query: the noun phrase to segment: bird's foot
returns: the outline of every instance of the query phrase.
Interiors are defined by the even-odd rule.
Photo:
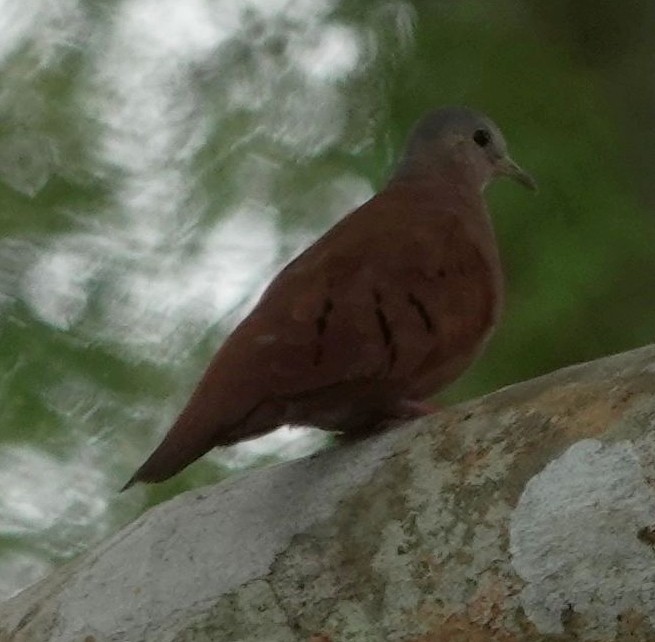
[[[416,419],[434,414],[442,410],[443,406],[433,402],[410,400],[403,400],[399,403],[398,410],[397,419],[401,419],[405,420],[412,419]]]
[[[392,413],[381,419],[364,425],[360,425],[355,429],[345,430],[338,434],[338,439],[345,442],[361,440],[374,434],[378,434],[397,427],[409,421],[434,414],[440,411],[443,407],[437,404],[423,401],[407,400],[401,400]]]

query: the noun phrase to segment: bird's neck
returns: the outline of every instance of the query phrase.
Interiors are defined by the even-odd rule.
[[[481,175],[481,169],[479,165],[462,155],[457,155],[441,158],[430,157],[420,154],[407,155],[401,161],[391,176],[390,183],[399,182],[405,182],[422,183],[426,185],[433,184],[435,189],[441,191],[447,186],[454,187],[456,191],[474,194],[481,198],[482,193],[488,182],[489,177]]]
[[[415,165],[410,171],[404,171],[402,165],[398,169],[391,177],[386,189],[409,189],[417,194],[421,194],[423,199],[429,199],[437,205],[440,203],[459,204],[461,211],[479,211],[485,218],[487,217],[483,194],[484,184],[476,174],[471,167],[454,163],[446,163],[437,165],[433,164]]]
[[[417,204],[416,211],[427,220],[433,220],[436,225],[441,215],[461,217],[464,226],[475,240],[485,246],[495,247],[495,238],[492,221],[484,198],[483,187],[480,178],[473,173],[464,171],[455,164],[434,167],[429,171],[402,174],[393,176],[385,191],[394,193],[405,202],[409,200]],[[494,243],[488,244],[484,239],[493,239]]]

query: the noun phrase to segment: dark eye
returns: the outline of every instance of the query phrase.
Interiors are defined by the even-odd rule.
[[[488,130],[483,129],[479,129],[474,132],[473,137],[474,142],[480,147],[484,147],[490,143],[491,139],[491,135]]]

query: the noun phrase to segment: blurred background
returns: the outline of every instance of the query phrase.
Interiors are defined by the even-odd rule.
[[[576,362],[650,343],[655,329],[655,47],[655,4],[647,0],[521,0],[120,0],[0,0],[0,599],[5,598],[138,515],[146,507],[190,487],[212,482],[245,467],[301,455],[324,445],[325,437],[313,431],[284,429],[264,439],[210,455],[167,484],[115,494],[169,427],[222,338],[241,319],[278,267],[383,184],[412,122],[429,107],[463,103],[489,113],[503,128],[515,158],[538,178],[541,190],[536,197],[510,183],[497,183],[489,191],[509,286],[507,315],[484,358],[443,398],[452,403]]]

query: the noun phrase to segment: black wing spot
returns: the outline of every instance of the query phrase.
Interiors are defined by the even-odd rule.
[[[320,338],[325,334],[328,324],[329,317],[334,308],[334,303],[330,298],[326,298],[321,314],[316,320],[316,328],[319,341],[316,346],[313,362],[315,366],[319,365],[322,361],[324,352],[323,350],[323,346],[320,342]]]
[[[416,310],[418,314],[422,320],[425,326],[426,331],[430,333],[434,332],[434,325],[433,321],[424,305],[414,294],[410,293],[408,296],[408,301]]]
[[[438,276],[442,278],[446,277],[446,271],[442,268],[441,267],[438,271]]]
[[[375,311],[379,326],[382,333],[383,339],[386,346],[391,345],[393,339],[391,329],[388,320],[381,307],[376,307]]]
[[[390,323],[384,311],[381,306],[382,302],[382,295],[375,289],[373,293],[376,305],[375,309],[375,313],[384,343],[388,350],[388,358],[389,360],[388,367],[389,372],[393,367],[397,360],[397,347],[396,347]]]
[[[329,298],[327,298],[324,303],[323,309],[321,315],[317,318],[316,322],[317,332],[320,337],[324,334],[327,327],[328,318],[334,307],[333,301]]]

